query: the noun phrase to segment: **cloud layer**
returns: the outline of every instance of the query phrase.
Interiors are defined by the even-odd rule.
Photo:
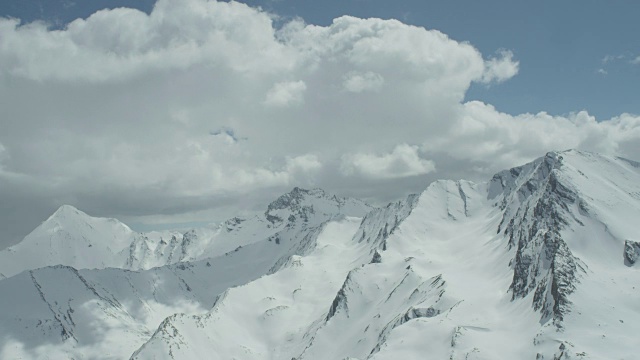
[[[343,175],[349,176],[355,173],[362,175],[369,178],[380,179],[389,179],[420,175],[423,175],[435,171],[434,161],[422,159],[419,154],[418,147],[405,144],[400,144],[394,148],[391,153],[380,155],[365,153],[359,153],[346,155],[342,157],[341,171]]]
[[[422,189],[432,179],[464,176],[480,180],[503,168],[516,165],[553,150],[573,147],[631,156],[640,153],[640,117],[626,114],[600,123],[583,111],[564,117],[541,114],[508,115],[482,102],[464,102],[464,95],[472,83],[497,84],[517,75],[520,66],[513,53],[503,49],[485,59],[471,44],[454,41],[442,33],[389,20],[340,17],[324,28],[295,20],[275,28],[272,15],[240,3],[197,0],[159,0],[150,15],[131,9],[104,10],[70,24],[63,30],[51,31],[42,23],[21,25],[17,20],[0,18],[0,197],[6,198],[0,212],[24,212],[39,204],[39,217],[61,203],[71,203],[93,213],[134,219],[159,214],[174,215],[247,204],[247,195],[263,201],[292,186],[323,186],[346,195],[355,194],[383,201]],[[33,218],[13,233],[23,232],[38,222]],[[411,177],[411,186],[393,186]]]

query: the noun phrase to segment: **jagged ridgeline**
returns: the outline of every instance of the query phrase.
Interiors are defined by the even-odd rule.
[[[640,163],[581,151],[552,152],[526,165],[500,172],[484,184],[465,181],[435,181],[423,192],[376,209],[359,200],[335,196],[318,189],[294,189],[269,204],[265,212],[253,217],[236,217],[216,226],[182,231],[137,233],[115,219],[98,219],[65,205],[18,244],[0,253],[0,358],[45,359],[362,359],[634,359],[638,354],[636,334],[640,323],[640,231]]]

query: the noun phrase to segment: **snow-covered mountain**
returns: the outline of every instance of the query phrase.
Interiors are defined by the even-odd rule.
[[[640,329],[640,247],[640,164],[629,160],[578,151],[554,152],[523,166],[500,172],[487,182],[436,181],[422,193],[374,210],[360,201],[329,196],[320,190],[295,189],[270,204],[265,214],[249,219],[234,218],[218,227],[168,235],[135,234],[114,220],[98,219],[92,225],[102,237],[93,237],[91,228],[73,222],[74,232],[55,214],[11,251],[34,257],[17,276],[17,265],[3,267],[10,277],[0,283],[0,358],[173,359],[517,359],[637,359],[640,355],[636,334]],[[86,249],[75,250],[73,244],[99,246],[97,263],[47,249],[44,234],[58,234],[55,224],[71,236],[51,236],[52,244],[63,244],[80,256]],[[58,261],[66,265],[34,269]],[[88,270],[108,266],[120,268]]]
[[[193,229],[187,232],[169,231],[141,233],[134,232],[118,220],[92,217],[69,205],[63,206],[19,243],[0,252],[0,279],[12,276],[23,271],[54,265],[65,265],[80,269],[98,269],[112,267],[134,270],[146,269],[186,261],[194,261],[219,256],[243,246],[270,238],[274,241],[279,241],[279,237],[287,236],[313,227],[333,217],[342,214],[353,216],[362,216],[372,208],[360,200],[330,195],[319,189],[309,190],[294,188],[291,192],[283,195],[268,206],[264,214],[247,218],[235,217],[214,227]]]
[[[102,268],[122,265],[122,259],[117,255],[128,248],[135,234],[130,228],[115,219],[93,218],[71,206],[64,205],[19,243],[0,252],[0,278],[12,276],[23,271],[51,265],[63,264],[79,268]]]

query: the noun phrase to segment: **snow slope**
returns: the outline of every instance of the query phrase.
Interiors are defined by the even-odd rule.
[[[328,194],[319,189],[309,190],[294,188],[291,192],[283,195],[270,204],[264,214],[248,218],[234,217],[215,227],[193,229],[183,233],[175,231],[136,233],[118,220],[92,217],[69,205],[62,206],[54,214],[19,243],[0,252],[0,279],[10,277],[23,271],[54,265],[65,265],[80,269],[115,267],[132,270],[140,270],[187,261],[195,261],[222,255],[243,246],[272,237],[274,241],[278,241],[278,233],[284,231],[289,233],[292,226],[302,231],[341,214],[361,217],[372,208],[358,199],[342,198]]]
[[[249,232],[253,237],[238,237],[237,232],[256,229],[236,226],[243,222],[235,218],[225,223],[224,232],[229,237],[220,236],[214,255],[198,261],[186,261],[142,271],[132,271],[116,268],[89,270],[78,270],[69,266],[59,265],[30,270],[0,281],[0,336],[0,358],[51,359],[73,358],[112,359],[126,358],[152,335],[155,328],[165,317],[178,312],[202,313],[210,309],[217,296],[230,287],[244,284],[286,265],[286,260],[297,254],[303,254],[315,244],[315,238],[323,228],[323,221],[349,213],[357,215],[366,212],[371,207],[359,201],[327,196],[323,191],[295,189],[274,202],[266,212],[265,219],[275,207],[279,214],[308,214],[302,221],[269,221],[265,226],[270,232]],[[104,221],[91,218],[72,208],[64,208],[83,220],[72,222],[67,215],[61,220],[58,213],[42,225],[41,229],[53,222],[67,221],[66,226]],[[236,248],[219,255],[232,245]],[[192,231],[185,233],[183,237],[191,236]]]
[[[137,272],[118,269],[80,270],[60,265],[28,271],[0,282],[0,308],[4,310],[0,316],[0,333],[4,334],[0,355],[2,359],[26,358],[49,359],[78,358],[103,359],[124,359],[150,336],[157,325],[166,317],[176,312],[202,313],[209,309],[218,295],[229,287],[239,285],[255,279],[267,272],[273,263],[267,255],[260,260],[254,259],[265,254],[263,248],[256,248],[251,251],[235,252],[223,257],[192,263],[184,263]]]
[[[294,228],[299,232],[317,226],[333,217],[343,215],[362,216],[373,208],[369,205],[354,198],[343,198],[328,194],[320,189],[307,190],[296,187],[291,192],[284,194],[269,204],[266,211],[262,214],[248,218],[234,217],[215,227],[194,229],[182,234],[172,234],[170,239],[144,234],[136,237],[126,253],[127,259],[124,268],[141,269],[184,261],[195,261],[217,256],[247,245],[270,238],[273,242],[279,242],[281,237],[291,235],[280,235],[280,233],[291,233]]]
[[[122,259],[117,255],[128,247],[134,236],[134,232],[122,223],[115,219],[93,218],[71,206],[64,205],[19,243],[0,252],[0,277],[10,277],[23,271],[51,265],[63,264],[73,266],[77,268],[97,268],[114,267],[122,265]]]
[[[142,271],[117,269],[81,270],[60,266],[28,271],[0,282],[0,358],[265,359],[640,359],[636,335],[640,328],[640,241],[637,222],[640,217],[640,164],[629,160],[578,151],[552,152],[526,165],[497,173],[489,182],[477,184],[466,181],[435,181],[422,193],[374,210],[356,201],[334,198],[321,191],[296,189],[271,203],[263,216],[252,219],[232,219],[218,229],[183,235],[169,251],[156,251],[150,238],[147,253],[128,251],[138,263],[169,263],[176,258],[183,262]],[[189,238],[184,252],[178,244]]]
[[[622,159],[574,151],[549,154],[525,166],[502,172],[483,185],[462,181],[437,181],[420,195],[372,212],[356,227],[356,219],[330,223],[318,241],[318,248],[306,256],[294,259],[289,267],[240,287],[229,289],[205,315],[181,314],[166,318],[149,341],[133,354],[132,359],[187,358],[238,359],[387,359],[412,358],[457,359],[638,359],[637,341],[633,338],[640,322],[640,292],[634,286],[640,283],[639,267],[628,260],[629,243],[638,240],[634,219],[640,219],[640,168],[637,163]]]

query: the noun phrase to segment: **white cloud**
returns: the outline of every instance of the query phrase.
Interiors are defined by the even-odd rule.
[[[636,65],[640,64],[640,56],[638,56],[633,59],[631,61],[632,64]]]
[[[607,75],[608,73],[608,71],[603,68],[599,68],[596,72],[599,74],[603,75]]]
[[[514,55],[511,51],[502,49],[497,52],[498,57],[493,57],[485,62],[485,68],[480,82],[487,83],[495,82],[499,83],[507,80],[516,75],[519,70],[519,62],[513,59]]]
[[[384,78],[380,75],[376,73],[368,71],[363,73],[359,72],[353,72],[349,73],[344,76],[343,86],[346,91],[357,93],[368,91],[379,91],[382,87],[384,83]]]
[[[442,152],[445,148],[447,154],[457,159],[490,164],[484,171],[493,172],[523,163],[541,155],[546,151],[575,148],[611,154],[621,154],[632,158],[640,152],[634,152],[640,144],[640,117],[628,114],[606,121],[598,121],[584,110],[566,117],[552,116],[544,112],[536,114],[523,114],[514,116],[497,111],[493,106],[476,101],[464,103],[460,116],[447,134],[423,145],[423,150],[430,153]]]
[[[270,70],[274,67],[287,68],[290,64],[281,51],[282,46],[273,40],[274,32],[269,15],[237,2],[230,3],[198,0],[157,1],[151,15],[133,9],[121,8],[99,11],[88,18],[75,20],[62,31],[48,31],[44,23],[36,23],[20,26],[17,19],[4,19],[0,20],[0,32],[4,36],[0,39],[1,63],[5,72],[37,80],[56,79],[66,81],[108,81],[121,80],[147,73],[172,70],[183,70],[199,64],[217,66],[224,65],[238,71],[259,72],[265,63],[269,63]]]
[[[288,172],[293,174],[300,173],[306,174],[315,173],[321,169],[322,165],[320,161],[316,155],[310,154],[307,154],[292,158],[287,156],[286,163],[286,168]]]
[[[359,153],[342,156],[341,171],[346,175],[352,175],[355,173],[376,179],[381,179],[398,178],[411,176],[422,175],[435,171],[435,166],[434,162],[430,160],[422,159],[418,153],[418,147],[405,144],[400,144],[394,148],[392,152],[381,155],[366,153]]]
[[[196,211],[217,206],[247,199],[268,198],[290,186],[316,186],[381,199],[397,198],[409,191],[420,191],[433,176],[449,178],[468,177],[474,168],[482,180],[501,168],[516,165],[558,148],[578,147],[637,157],[640,140],[638,117],[629,114],[599,122],[584,112],[565,117],[536,114],[507,115],[481,102],[464,103],[465,94],[472,82],[499,83],[517,74],[519,64],[507,49],[487,61],[471,44],[454,41],[443,33],[390,20],[339,17],[327,26],[308,25],[296,19],[280,29],[274,28],[271,15],[241,3],[198,0],[159,0],[150,15],[130,9],[104,10],[55,32],[39,24],[19,26],[15,20],[0,19],[0,141],[11,157],[0,176],[0,198],[23,193],[10,206],[26,206],[25,196],[44,205],[68,201],[98,215],[152,215],[160,208],[166,214]],[[410,181],[419,174],[410,187],[393,186],[392,181]],[[375,187],[386,180],[390,186]]]
[[[611,62],[621,60],[625,58],[625,55],[621,54],[617,54],[619,55],[605,55],[601,61],[603,65]]]
[[[277,107],[284,107],[304,103],[304,94],[307,88],[304,81],[294,81],[292,82],[278,82],[267,92],[265,101],[263,102],[267,105]]]

